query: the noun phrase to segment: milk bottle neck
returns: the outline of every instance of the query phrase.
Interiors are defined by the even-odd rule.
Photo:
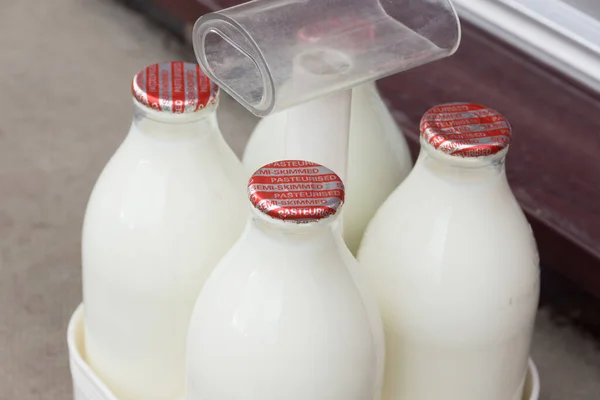
[[[264,214],[252,206],[251,211],[252,216],[250,222],[251,226],[265,235],[270,238],[281,242],[298,244],[299,243],[309,243],[333,237],[333,229],[338,223],[337,215],[331,216],[324,220],[301,224],[279,220]]]
[[[463,157],[450,155],[436,149],[421,139],[421,149],[416,164],[415,169],[419,171],[425,171],[434,176],[440,179],[452,182],[471,184],[476,184],[489,181],[491,179],[506,179],[505,168],[505,158],[508,149],[505,149],[496,154],[483,157]]]
[[[134,98],[134,113],[133,124],[139,132],[145,136],[159,139],[163,138],[173,140],[192,138],[214,132],[218,132],[218,126],[216,116],[216,105],[210,105],[203,109],[192,113],[178,114],[174,114],[152,110],[145,106],[138,103]]]

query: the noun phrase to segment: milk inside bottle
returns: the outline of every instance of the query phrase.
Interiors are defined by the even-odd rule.
[[[215,113],[218,101],[218,89],[195,64],[169,62],[148,66],[133,78],[134,116],[128,135],[104,169],[95,186],[87,207],[83,229],[82,251],[86,354],[90,365],[121,400],[176,399],[183,396],[185,377],[185,341],[193,305],[206,278],[222,256],[242,233],[246,218],[243,168],[220,134]]]
[[[346,180],[347,198],[342,216],[343,222],[343,235],[346,243],[353,253],[357,251],[365,228],[377,209],[410,171],[412,162],[408,147],[404,137],[378,92],[374,81],[355,87],[352,92],[347,181]],[[289,113],[284,111],[263,118],[255,129],[244,152],[243,161],[247,174],[251,175],[256,169],[269,162],[280,159],[286,156],[285,134]],[[307,27],[299,32],[299,47],[304,42],[318,43],[321,36],[338,34],[353,40],[351,47],[359,53],[372,45],[374,37],[380,33],[367,21],[361,24],[334,17]],[[345,35],[346,29],[356,30],[352,35]],[[312,156],[311,161],[324,162]],[[314,148],[319,149],[319,143],[314,143]]]
[[[251,176],[248,189],[252,215],[241,238],[220,262],[207,281],[195,305],[188,337],[187,400],[209,399],[314,400],[367,400],[380,398],[384,352],[383,331],[376,303],[357,263],[338,234],[333,234],[333,225],[345,197],[343,184],[337,175],[319,164],[303,161],[280,161],[262,167]]]
[[[383,399],[388,400],[521,400],[539,292],[539,259],[531,229],[508,184],[505,171],[505,159],[511,137],[511,128],[506,119],[494,110],[474,104],[456,103],[436,107],[427,112],[421,121],[421,151],[413,171],[377,212],[366,232],[358,257],[378,297],[386,334],[386,373]]]

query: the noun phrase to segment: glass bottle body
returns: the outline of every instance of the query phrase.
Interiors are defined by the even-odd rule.
[[[415,167],[409,176],[381,207],[367,229],[358,257],[366,272],[378,298],[386,333],[386,375],[383,400],[428,400],[434,398],[453,400],[521,400],[539,295],[539,258],[531,229],[507,182],[504,165],[505,151],[493,156],[472,159],[445,155],[421,140],[422,149]]]
[[[357,263],[338,234],[334,233],[328,223],[323,221],[304,225],[265,221],[265,217],[256,215],[248,223],[244,235],[223,259],[210,277],[198,299],[191,322],[188,344],[188,399],[209,398],[236,398],[249,397],[267,400],[306,400],[350,400],[379,399],[383,374],[384,350],[383,331],[376,303]]]
[[[95,186],[87,207],[83,230],[82,251],[87,361],[120,399],[178,398],[183,395],[185,379],[185,342],[193,304],[207,276],[243,230],[246,210],[242,167],[219,133],[213,105],[193,114],[165,115],[134,103],[135,111],[134,119],[127,137],[104,169]]]

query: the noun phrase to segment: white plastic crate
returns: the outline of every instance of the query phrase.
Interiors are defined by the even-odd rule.
[[[96,375],[85,361],[84,344],[83,307],[81,304],[75,311],[70,320],[67,335],[70,360],[70,366],[73,383],[74,393],[74,400],[118,400],[117,398]]]
[[[68,329],[68,345],[70,357],[70,367],[73,381],[74,393],[74,400],[119,400],[98,377],[85,361],[84,346],[83,311],[83,307],[80,305],[73,314],[70,321]],[[530,360],[525,392],[524,400],[539,400],[540,388],[540,378],[536,367],[532,360]]]

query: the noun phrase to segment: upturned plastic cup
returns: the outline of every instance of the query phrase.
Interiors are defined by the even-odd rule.
[[[338,92],[443,58],[455,53],[460,41],[460,24],[454,8],[449,0],[255,0],[224,10],[204,15],[196,22],[193,35],[194,48],[199,63],[212,80],[253,113],[262,116]],[[356,44],[368,37],[368,47]]]

